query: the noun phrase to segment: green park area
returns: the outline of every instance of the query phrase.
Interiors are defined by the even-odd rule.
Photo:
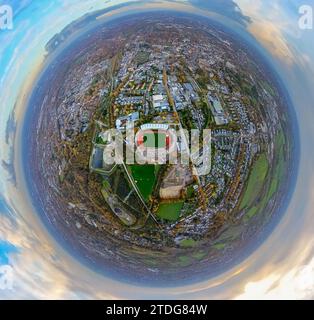
[[[285,157],[284,148],[285,140],[284,133],[281,131],[277,136],[275,142],[276,150],[278,150],[276,160],[276,164],[274,164],[272,179],[269,186],[268,191],[258,205],[251,208],[249,210],[246,214],[245,217],[246,220],[250,220],[254,216],[261,210],[265,208],[278,189],[282,178],[283,178],[285,170]]]
[[[178,201],[180,202],[166,203],[161,203],[157,211],[157,216],[161,219],[163,219],[169,221],[176,221],[179,219],[182,207],[183,207],[184,203],[183,201]]]
[[[193,239],[185,239],[180,242],[180,246],[185,248],[194,247],[196,244],[197,246],[197,241],[196,241]]]
[[[255,201],[262,191],[265,180],[269,167],[268,161],[266,155],[267,154],[263,154],[258,157],[258,158],[252,168],[247,185],[246,190],[241,202],[240,206],[240,210],[244,209],[245,208],[249,208]]]
[[[277,190],[281,180],[283,178],[285,171],[285,164],[286,166],[285,157],[285,153],[284,149],[285,141],[285,137],[283,131],[281,131],[277,136],[275,142],[275,147],[278,153],[277,160],[276,158],[275,174],[273,179],[271,185],[269,193],[269,197],[273,197],[272,196]]]
[[[213,248],[217,250],[223,250],[226,246],[226,244],[224,243],[217,243],[213,245]]]
[[[149,201],[151,195],[154,189],[160,167],[161,166],[149,165],[130,165],[129,168],[131,172],[133,178],[141,194],[146,201]]]

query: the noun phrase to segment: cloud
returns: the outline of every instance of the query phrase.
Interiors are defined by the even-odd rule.
[[[8,256],[12,253],[17,251],[17,249],[15,246],[8,242],[2,241],[0,241],[0,266],[3,265],[8,264],[9,260]]]
[[[314,153],[311,149],[307,149],[303,158],[299,175],[298,185],[291,204],[289,208],[278,227],[262,247],[250,257],[247,263],[248,268],[252,270],[251,274],[247,273],[246,282],[242,292],[237,294],[235,299],[314,299],[314,254],[313,221],[314,191],[312,187],[314,183],[314,174],[310,163]],[[304,116],[310,119],[313,119],[313,111],[306,110],[306,106],[301,103],[300,107],[304,108]],[[313,131],[312,127],[308,127],[306,133],[313,136]],[[311,143],[308,141],[303,145],[306,149],[306,143]]]
[[[243,14],[239,6],[232,0],[190,0],[191,5],[192,5],[200,9],[205,10],[211,11],[219,14],[237,22],[244,26],[248,24],[251,21],[249,17],[244,15]]]
[[[235,298],[241,300],[253,299],[264,300],[270,300],[279,299],[283,300],[302,299],[314,299],[314,257],[307,265],[293,268],[291,270],[284,274],[274,272],[274,273],[256,282],[250,282],[246,285],[243,293]]]
[[[259,42],[275,57],[283,61],[289,65],[293,64],[295,60],[293,51],[289,44],[284,37],[282,32],[277,25],[272,22],[265,21],[261,20],[255,20],[249,27],[248,29]]]

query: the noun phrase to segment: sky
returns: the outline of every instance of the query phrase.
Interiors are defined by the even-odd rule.
[[[13,9],[14,30],[0,30],[0,258],[0,285],[2,277],[1,266],[11,266],[13,278],[12,288],[0,290],[0,299],[28,298],[33,299],[80,299],[163,298],[176,299],[310,299],[314,299],[314,212],[314,175],[313,164],[314,152],[312,145],[314,130],[312,123],[314,116],[314,31],[299,29],[299,7],[305,4],[314,7],[314,0],[236,0],[145,1],[53,0],[1,0],[0,5],[10,5]],[[130,10],[137,11],[163,8],[208,16],[232,28],[244,36],[255,40],[281,78],[291,97],[300,129],[300,166],[296,188],[286,213],[280,223],[258,250],[229,271],[203,282],[183,287],[169,288],[150,288],[131,285],[104,277],[88,269],[73,258],[50,236],[31,206],[22,176],[19,149],[21,131],[27,98],[43,65],[46,43],[71,22],[89,12],[108,8],[102,19],[109,19],[118,14],[127,14]]]

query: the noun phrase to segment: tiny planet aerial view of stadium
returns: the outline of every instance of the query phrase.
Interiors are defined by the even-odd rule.
[[[113,299],[250,298],[311,296],[310,282],[304,280],[304,274],[312,274],[312,251],[311,161],[313,157],[311,120],[314,116],[309,101],[313,101],[313,44],[309,18],[301,18],[309,11],[297,0],[295,5],[267,1],[250,3],[246,0],[106,1],[50,1],[49,6],[12,0],[12,4],[1,9],[12,9],[10,30],[0,30],[0,57],[0,91],[2,96],[0,127],[0,296],[11,298],[14,293],[21,297],[44,298]],[[2,290],[1,274],[7,272],[11,275],[10,290]],[[308,283],[303,291],[299,286]]]
[[[260,56],[248,51],[244,43],[204,19],[196,19],[193,15],[169,13],[148,13],[144,15],[134,15],[96,28],[73,42],[66,50],[60,51],[42,75],[30,101],[31,122],[26,122],[27,170],[35,192],[50,222],[77,251],[82,252],[98,266],[109,265],[115,273],[136,278],[140,275],[139,281],[186,281],[223,268],[234,255],[239,255],[265,228],[278,212],[289,187],[293,143],[288,102],[275,76]],[[63,41],[65,30],[47,44],[48,55],[53,55]]]

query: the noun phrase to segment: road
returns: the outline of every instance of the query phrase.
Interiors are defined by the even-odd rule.
[[[192,162],[192,158],[191,154],[187,137],[186,137],[184,129],[181,122],[180,117],[176,108],[173,97],[172,97],[168,84],[168,78],[167,73],[165,67],[164,69],[163,75],[164,77],[164,85],[166,89],[168,97],[170,104],[172,107],[177,121],[180,129],[180,135],[183,140],[184,143],[188,152],[189,159],[191,160],[191,168],[193,176],[197,182],[199,189],[199,195],[202,209],[205,211],[206,209],[207,200],[206,195],[202,187],[200,179],[193,161]]]

